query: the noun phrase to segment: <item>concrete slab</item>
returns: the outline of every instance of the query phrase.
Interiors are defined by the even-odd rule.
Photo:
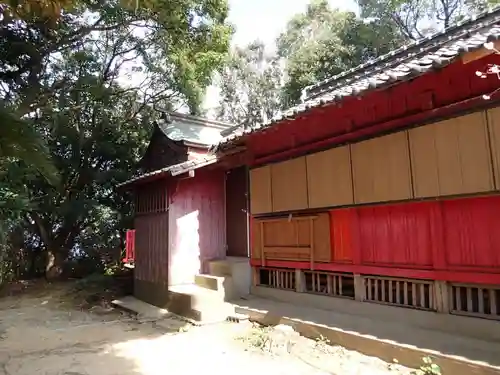
[[[500,343],[467,338],[431,330],[359,316],[312,308],[255,297],[242,300],[234,301],[236,313],[248,314],[251,320],[268,325],[288,324],[305,336],[312,338],[326,337],[333,343],[358,351],[364,354],[378,357],[389,362],[396,358],[403,365],[415,368],[421,366],[423,356],[432,356],[445,374],[462,375],[485,375],[500,374]]]
[[[170,314],[168,310],[157,307],[142,301],[132,296],[125,296],[125,297],[111,301],[112,305],[116,307],[127,311],[133,314],[137,315],[138,319],[144,321],[156,321],[168,316]]]

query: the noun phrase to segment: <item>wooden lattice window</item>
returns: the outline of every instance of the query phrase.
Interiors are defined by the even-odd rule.
[[[392,305],[427,310],[435,310],[435,296],[434,285],[432,281],[393,278],[373,276],[364,276],[365,294],[365,300],[368,301]]]
[[[160,181],[158,182],[142,185],[137,188],[136,196],[135,209],[136,214],[140,214],[157,213],[166,211],[168,206],[167,201],[167,191],[164,182]]]
[[[305,292],[340,297],[345,297],[354,299],[355,294],[354,289],[354,278],[352,274],[331,273],[327,272],[306,271],[304,272],[305,286]]]
[[[463,284],[458,284],[452,283],[448,289],[450,300],[450,310],[452,314],[456,314],[473,316],[500,320],[500,287],[498,286]]]
[[[296,290],[296,285],[295,270],[287,269],[265,268],[261,268],[256,272],[258,272],[257,285],[262,286],[279,289],[290,290]]]

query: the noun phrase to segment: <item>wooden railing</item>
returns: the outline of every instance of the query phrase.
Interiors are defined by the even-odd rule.
[[[435,299],[434,285],[432,281],[392,278],[373,276],[363,276],[365,288],[365,300],[367,301],[412,308],[428,310],[436,310]]]
[[[500,320],[500,287],[498,286],[479,285],[467,284],[460,284],[452,283],[448,289],[450,300],[450,309],[453,314],[465,315]]]

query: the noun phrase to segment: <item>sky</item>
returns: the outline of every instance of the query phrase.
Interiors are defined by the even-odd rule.
[[[305,11],[306,7],[310,0],[229,0],[230,11],[229,14],[229,20],[236,28],[236,33],[233,38],[233,45],[243,46],[257,39],[261,40],[267,45],[272,45],[280,33],[285,29],[287,21],[296,14]],[[358,8],[353,0],[329,0],[330,6],[344,10],[349,10],[354,11]]]
[[[236,31],[232,41],[232,45],[243,47],[257,39],[263,41],[267,48],[274,51],[274,43],[279,34],[285,30],[287,22],[296,14],[305,11],[306,7],[310,0],[229,0],[229,22],[235,26]],[[210,111],[206,114],[211,118],[214,114],[213,109],[217,106],[219,94],[216,87],[212,86],[207,89],[204,105],[205,109]],[[347,10],[356,11],[357,7],[354,0],[329,0],[330,5],[334,8],[338,8],[342,10]]]

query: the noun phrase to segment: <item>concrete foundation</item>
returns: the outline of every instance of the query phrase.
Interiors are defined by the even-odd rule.
[[[252,270],[250,265],[249,258],[245,258],[229,257],[228,259],[231,264],[231,271],[233,278],[233,288],[235,297],[239,297],[238,298],[246,296],[250,294],[252,282]]]
[[[155,283],[147,281],[142,280],[134,279],[134,296],[139,299],[145,302],[158,307],[163,308],[167,307],[169,301],[168,282],[160,283]]]
[[[460,335],[466,337],[497,342],[500,342],[500,323],[492,320],[459,316],[434,312],[385,305],[340,298],[303,293],[299,293],[276,289],[256,286],[252,288],[252,295],[278,301],[286,302],[298,306],[305,306],[327,310],[362,318],[366,317],[383,321],[400,323],[407,326],[411,326],[448,333]]]

